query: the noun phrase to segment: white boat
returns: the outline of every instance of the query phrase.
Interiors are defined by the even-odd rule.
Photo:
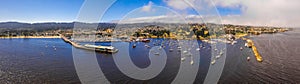
[[[248,61],[250,61],[250,57],[248,55],[247,60]]]
[[[198,51],[200,51],[200,48],[195,49]]]
[[[220,51],[220,55],[223,55],[225,53],[222,51]]]
[[[184,60],[185,62],[185,57],[181,58],[182,63]]]
[[[169,49],[170,52],[174,51],[172,50],[174,49]]]
[[[161,45],[158,49],[161,50],[162,49]]]
[[[134,45],[131,47],[136,48],[136,44],[132,44]]]
[[[231,45],[232,44],[233,45],[237,43],[237,41],[232,41]]]
[[[183,51],[184,55],[185,54],[189,53],[187,51]]]
[[[158,56],[159,54],[159,52],[157,52],[154,54]]]
[[[178,49],[181,49],[181,47],[178,47]]]
[[[194,63],[194,61],[192,59],[190,63],[192,66]]]
[[[208,42],[208,40],[201,40],[204,42]]]
[[[218,55],[217,54],[216,59],[218,59],[222,56],[220,55]]]
[[[212,60],[211,63],[213,66],[215,64],[216,60]]]
[[[187,54],[186,55],[186,56],[191,57],[193,55],[189,53]]]
[[[149,45],[145,45],[145,47],[150,48],[150,46]]]

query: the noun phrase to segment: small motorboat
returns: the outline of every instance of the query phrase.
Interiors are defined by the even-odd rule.
[[[248,55],[247,60],[248,61],[250,61],[250,57]]]
[[[169,49],[170,52],[174,51],[172,50],[174,49]]]
[[[161,50],[162,49],[161,45],[158,49]]]
[[[212,60],[211,63],[213,66],[215,64],[216,60]]]
[[[155,55],[158,55],[156,56],[160,55],[159,52],[156,52]]]
[[[232,41],[231,45],[232,44],[233,45],[237,43],[237,41]]]
[[[222,51],[220,51],[220,55],[223,55],[225,53]]]
[[[189,53],[187,54],[186,55],[186,56],[191,57],[193,55]]]
[[[143,39],[140,41],[145,42],[150,42],[150,39]]]
[[[194,63],[194,61],[192,59],[190,63],[192,66]]]
[[[200,51],[200,48],[195,49],[198,51]]]
[[[187,54],[189,52],[187,51],[183,51],[184,54]]]
[[[136,44],[132,44],[134,45],[131,47],[136,48]]]
[[[181,58],[182,63],[184,60],[185,62],[185,57]]]
[[[181,47],[178,47],[178,49],[181,49]]]
[[[221,53],[220,55],[218,55],[217,54],[216,59],[219,59],[221,57]]]
[[[145,45],[145,47],[150,48],[150,46],[149,45]]]

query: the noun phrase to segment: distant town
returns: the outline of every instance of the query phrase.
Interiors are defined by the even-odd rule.
[[[76,22],[70,23],[40,23],[32,24],[12,22],[5,23],[0,23],[0,38],[24,38],[29,37],[27,38],[42,37],[57,37],[61,34],[66,36],[70,36],[74,34],[77,35],[96,35],[96,41],[112,41],[112,37],[116,38],[125,39],[148,38],[160,38],[183,39],[199,39],[204,40],[202,39],[217,38],[222,37],[225,35],[233,35],[237,37],[240,37],[248,35],[252,35],[269,34],[288,31],[292,28],[273,27],[265,26],[245,26],[239,25],[223,24],[225,25],[218,24],[214,24],[210,23],[204,24],[193,23],[185,24],[160,23],[145,23],[125,24],[105,23],[93,24]],[[84,27],[87,25],[98,25],[96,29],[92,30]],[[73,29],[76,28],[83,29],[79,32],[74,32]],[[74,26],[74,24],[78,25],[80,26]]]

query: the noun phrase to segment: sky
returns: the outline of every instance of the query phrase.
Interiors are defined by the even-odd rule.
[[[224,24],[250,25],[261,26],[270,26],[293,27],[300,27],[300,8],[300,0],[118,0],[110,6],[107,10],[104,15],[99,22],[125,22],[129,23],[148,22],[154,21],[157,22],[208,22]],[[82,13],[82,7],[85,3],[85,0],[0,0],[0,22],[6,22],[10,21],[19,22],[33,23],[52,22],[73,22],[78,20],[78,16],[81,11]],[[95,10],[102,6],[95,5]]]

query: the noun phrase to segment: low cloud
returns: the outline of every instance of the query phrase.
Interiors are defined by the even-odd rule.
[[[153,2],[149,1],[150,2],[146,5],[142,7],[142,11],[144,12],[148,12],[152,11],[152,8]]]
[[[223,15],[222,18],[221,22],[228,24],[250,25],[261,26],[271,26],[292,27],[300,27],[300,0],[287,0],[289,1],[281,0],[211,0],[199,0],[165,0],[164,2],[170,7],[171,7],[178,10],[184,10],[188,8],[196,8],[202,11],[203,10],[208,9],[212,10],[215,6],[223,8],[232,9],[232,8],[241,10],[241,14],[237,15]],[[214,4],[211,3],[213,2]]]
[[[184,0],[164,0],[165,3],[167,3],[167,5],[175,9],[184,10],[191,7],[190,4],[186,3],[188,2]],[[187,0],[190,2],[194,2],[196,0]]]
[[[217,16],[207,16],[191,15],[184,16],[176,15],[162,15],[160,16],[154,16],[144,17],[134,18],[124,19],[120,21],[112,21],[116,23],[118,23],[116,22],[121,23],[150,23],[154,22],[161,23],[192,23],[190,22],[195,23],[217,23],[222,21],[222,19]]]

